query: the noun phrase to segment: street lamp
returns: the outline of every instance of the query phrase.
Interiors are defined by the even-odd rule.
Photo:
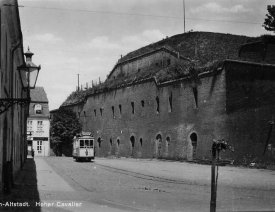
[[[26,63],[25,61],[23,65],[18,66],[17,69],[19,72],[22,85],[23,89],[27,90],[27,98],[0,98],[0,115],[6,111],[15,104],[28,105],[30,102],[30,89],[34,89],[36,84],[37,79],[41,66],[36,66],[31,60],[33,53],[29,51],[29,47],[28,50],[25,54],[26,58]]]

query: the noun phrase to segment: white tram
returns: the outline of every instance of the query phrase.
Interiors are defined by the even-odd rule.
[[[92,161],[90,160],[94,159],[94,138],[91,134],[90,132],[82,132],[74,137],[73,144],[73,158],[77,161],[83,160],[88,161]]]

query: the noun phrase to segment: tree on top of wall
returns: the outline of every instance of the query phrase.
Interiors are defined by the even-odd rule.
[[[57,155],[61,155],[63,154],[67,155],[71,155],[73,138],[76,134],[81,132],[82,128],[82,127],[79,120],[77,116],[72,110],[64,108],[60,108],[54,115],[52,119],[51,120],[50,131],[51,145],[53,149],[53,150]],[[66,152],[67,149],[67,154]]]
[[[264,22],[262,26],[266,29],[266,30],[275,32],[275,5],[268,5],[267,8],[268,14],[266,14],[266,17]]]

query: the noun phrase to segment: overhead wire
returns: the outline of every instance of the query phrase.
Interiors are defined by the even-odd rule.
[[[155,15],[151,14],[131,13],[122,12],[110,11],[93,10],[81,9],[60,8],[54,7],[45,7],[33,6],[23,5],[19,5],[19,7],[26,8],[32,8],[48,10],[52,10],[65,11],[69,12],[70,11],[75,12],[88,13],[107,14],[119,15],[126,16],[131,16],[148,17],[161,18],[172,19],[183,20],[182,17],[175,16]],[[196,18],[186,17],[186,19],[191,20],[207,21],[216,22],[228,22],[232,23],[249,24],[258,25],[263,23],[258,22],[244,21],[229,20],[221,19],[214,19],[200,18]]]

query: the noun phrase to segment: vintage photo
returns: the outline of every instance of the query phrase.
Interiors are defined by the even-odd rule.
[[[275,212],[275,1],[263,0],[0,0],[0,211],[61,212],[121,212],[125,211],[192,212]]]

